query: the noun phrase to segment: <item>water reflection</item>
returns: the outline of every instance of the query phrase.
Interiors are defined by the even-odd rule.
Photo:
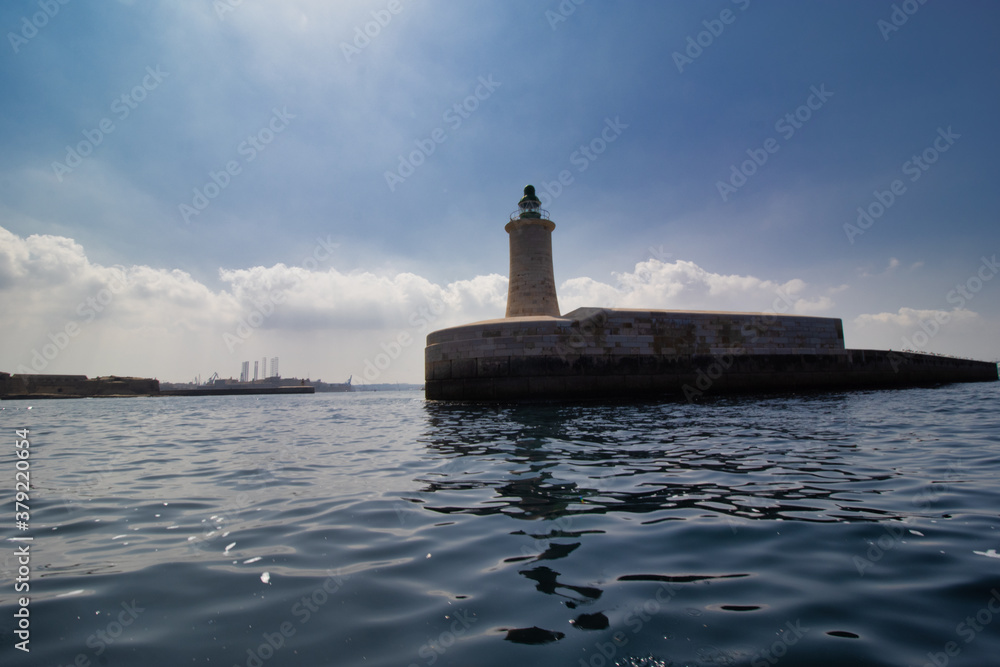
[[[556,595],[568,599],[567,605],[574,609],[576,605],[592,602],[602,596],[603,590],[594,587],[578,586],[558,582],[559,573],[546,566],[541,566],[518,572],[536,583],[536,590],[549,595]]]
[[[647,403],[595,406],[551,405],[493,406],[426,403],[428,429],[421,439],[429,451],[450,465],[419,480],[430,495],[424,508],[438,512],[486,515],[501,513],[525,520],[554,519],[565,516],[612,512],[650,515],[645,522],[680,520],[707,513],[737,520],[774,519],[805,521],[878,521],[892,514],[878,498],[896,471],[873,469],[857,463],[858,449],[850,427],[848,396],[837,394],[795,399],[795,404],[782,411],[785,420],[775,420],[777,398],[758,402],[748,399],[720,400],[711,404]],[[433,493],[448,492],[449,504],[434,503]],[[481,494],[454,494],[472,490],[490,490],[488,499]],[[470,499],[466,505],[451,504],[457,496]]]
[[[721,596],[685,613],[768,614],[765,595],[753,581],[762,571],[747,567],[726,540],[747,522],[773,520],[816,523],[872,522],[906,515],[887,501],[900,472],[865,462],[855,425],[858,399],[847,395],[827,395],[794,399],[722,399],[697,405],[677,403],[631,403],[596,405],[547,404],[498,406],[426,403],[426,427],[420,439],[428,455],[428,471],[418,476],[421,510],[447,515],[506,516],[515,521],[507,534],[533,540],[530,546],[522,541],[505,548],[521,550],[502,559],[548,600],[558,602],[564,613],[526,609],[523,628],[498,628],[509,643],[535,644],[568,641],[558,629],[565,623],[580,631],[618,630],[638,634],[646,617],[684,589],[687,600],[698,596],[692,588],[710,586]],[[711,533],[696,544],[709,551],[719,545],[726,555],[711,562],[685,558],[695,551],[677,553],[677,543],[692,545],[693,533],[643,528],[664,523]],[[531,624],[544,617],[551,630]]]

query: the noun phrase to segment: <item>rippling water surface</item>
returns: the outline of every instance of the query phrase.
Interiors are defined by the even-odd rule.
[[[15,543],[5,540],[0,565],[0,665],[371,665],[516,665],[986,665],[1000,662],[1000,382],[924,389],[716,400],[702,403],[649,402],[483,406],[426,402],[418,392],[275,396],[3,402],[0,412],[6,445],[0,452],[8,499],[14,491],[14,429],[28,427],[31,435],[31,529],[15,532],[11,502],[3,536],[31,535],[31,654],[14,650]]]

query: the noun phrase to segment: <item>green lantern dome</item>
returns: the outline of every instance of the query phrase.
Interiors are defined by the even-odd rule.
[[[541,203],[536,195],[534,186],[529,184],[524,187],[524,194],[518,204],[521,218],[540,218]]]

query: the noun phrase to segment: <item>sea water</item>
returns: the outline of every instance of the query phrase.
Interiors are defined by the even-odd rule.
[[[0,572],[0,665],[428,666],[897,665],[1000,665],[1000,382],[919,389],[666,401],[482,405],[427,402],[421,392],[19,401],[0,403],[0,479],[6,480]],[[15,472],[30,465],[29,522],[19,531],[15,522]],[[18,458],[19,429],[28,429],[30,458]],[[15,633],[27,608],[29,644]]]

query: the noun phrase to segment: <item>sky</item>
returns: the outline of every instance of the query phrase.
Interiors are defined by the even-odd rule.
[[[722,0],[700,2],[345,0],[192,0],[156,1],[9,0],[0,8],[0,371],[156,377],[169,383],[239,375],[241,361],[280,357],[280,375],[336,382],[422,382],[425,335],[435,329],[504,316],[509,244],[504,228],[526,184],[534,184],[553,222],[554,269],[562,313],[584,306],[779,312],[842,318],[849,348],[912,349],[990,360],[1000,360],[1000,230],[1000,168],[1000,4],[993,2]]]

